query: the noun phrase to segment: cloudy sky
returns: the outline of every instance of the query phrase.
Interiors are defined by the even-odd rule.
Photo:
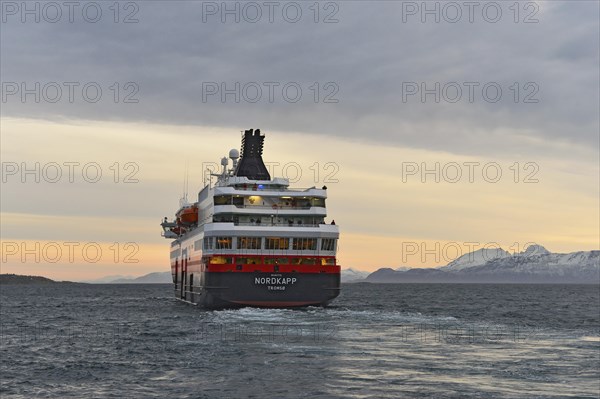
[[[175,212],[181,192],[186,161],[190,166],[190,196],[202,187],[202,162],[214,162],[239,145],[239,130],[258,127],[267,135],[264,157],[279,175],[287,175],[300,187],[328,184],[330,214],[342,230],[338,256],[343,266],[369,270],[384,267],[443,265],[466,249],[496,243],[513,253],[535,241],[556,252],[599,249],[599,5],[596,1],[476,2],[470,7],[460,2],[345,1],[323,2],[204,2],[196,1],[74,2],[71,9],[60,2],[2,2],[1,32],[2,134],[2,272],[39,274],[55,278],[82,279],[113,275],[136,275],[168,269],[168,242],[160,237],[159,219]]]

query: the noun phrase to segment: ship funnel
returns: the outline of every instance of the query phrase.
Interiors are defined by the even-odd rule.
[[[245,131],[242,139],[241,158],[235,170],[234,175],[242,177],[246,177],[251,180],[271,180],[270,175],[262,159],[262,154],[265,136],[261,134],[260,129],[250,129]]]

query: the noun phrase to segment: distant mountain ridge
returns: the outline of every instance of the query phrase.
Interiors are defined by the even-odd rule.
[[[112,280],[104,283],[111,284],[159,284],[172,283],[172,276],[170,270],[165,272],[153,272],[142,276],[136,277],[123,277]]]
[[[439,268],[440,270],[453,271],[463,270],[467,268],[484,264],[489,260],[508,257],[512,255],[500,248],[495,248],[489,249],[483,248],[472,252],[465,254],[454,260],[447,265]]]
[[[122,279],[125,280],[135,279],[136,277],[135,276],[123,275],[109,275],[111,276],[106,276],[104,277],[91,280],[88,280],[82,281],[86,283],[97,284],[104,284],[113,282],[113,281]]]
[[[501,248],[481,249],[465,254],[445,265],[437,268],[410,268],[406,267],[390,268],[381,268],[373,273],[352,268],[341,270],[341,283],[363,282],[386,283],[560,283],[593,283],[600,284],[600,250],[582,251],[564,254],[552,253],[540,245],[531,245],[521,253],[511,254]],[[118,276],[107,277],[87,282],[94,283],[121,284],[143,284],[156,283],[167,284],[172,283],[171,271],[149,273],[140,277]]]
[[[348,269],[342,269],[341,272],[341,282],[344,283],[356,281],[365,279],[370,273],[370,272],[350,268]]]
[[[420,283],[447,283],[451,282],[460,283],[591,283],[600,284],[600,250],[582,251],[564,254],[552,253],[540,245],[532,245],[522,252],[512,255],[500,248],[496,249],[481,249],[463,255],[446,265],[438,268],[415,268],[404,271],[382,268],[370,274],[364,281],[368,282],[387,283],[409,282]]]
[[[45,277],[39,276],[26,275],[6,274],[0,274],[0,284],[6,284],[10,285],[15,284],[77,284],[70,281],[56,281]]]
[[[156,272],[137,277],[123,276],[109,276],[98,279],[88,281],[86,282],[97,284],[137,284],[160,283],[172,283],[171,271],[165,272]],[[370,273],[370,272],[350,268],[341,270],[341,282],[351,282],[365,279]]]

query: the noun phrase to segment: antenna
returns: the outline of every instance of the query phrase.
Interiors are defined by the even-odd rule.
[[[185,193],[184,198],[186,202],[187,203],[189,187],[189,160],[186,160],[186,168],[185,187]]]
[[[182,206],[188,203],[188,198],[189,178],[189,160],[186,160],[185,167],[183,183],[183,191],[181,201]]]
[[[182,195],[181,199],[183,199],[185,195],[185,167],[184,169],[183,183],[182,188]]]

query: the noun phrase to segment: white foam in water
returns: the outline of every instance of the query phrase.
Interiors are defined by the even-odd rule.
[[[272,321],[286,321],[293,318],[299,312],[297,311],[286,309],[275,309],[253,308],[244,308],[232,310],[224,310],[212,312],[212,314],[216,320],[227,321],[237,320],[246,321],[257,321],[261,322]]]
[[[451,316],[433,316],[423,315],[420,313],[415,313],[390,310],[352,310],[344,309],[346,310],[328,309],[327,314],[331,316],[337,316],[341,318],[362,318],[370,320],[374,319],[384,321],[413,322],[425,322],[448,321],[456,321],[457,319]]]

